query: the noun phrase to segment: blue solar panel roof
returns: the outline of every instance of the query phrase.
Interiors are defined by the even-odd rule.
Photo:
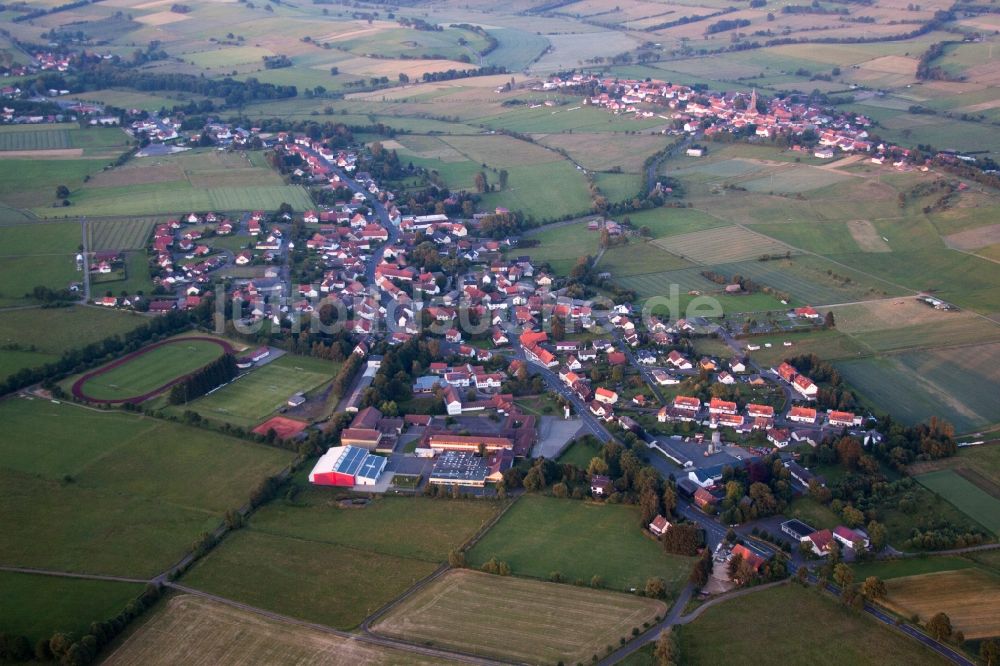
[[[337,465],[337,471],[347,474],[356,475],[364,462],[365,458],[368,454],[367,450],[357,447],[349,447]]]

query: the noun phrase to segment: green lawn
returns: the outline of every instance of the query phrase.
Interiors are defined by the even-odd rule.
[[[671,589],[676,590],[687,578],[694,559],[666,554],[656,542],[646,537],[639,528],[637,509],[623,505],[604,505],[539,496],[528,495],[521,498],[469,553],[469,562],[477,567],[494,556],[509,564],[514,574],[547,579],[552,572],[559,572],[570,581],[578,579],[589,582],[592,576],[600,574],[608,587],[614,589],[641,588],[649,577],[658,576],[664,578]]]
[[[832,510],[807,496],[795,498],[789,507],[788,516],[801,520],[817,530],[832,529],[843,522]]]
[[[592,458],[598,456],[601,446],[597,443],[590,440],[581,440],[573,443],[558,459],[559,464],[573,464],[582,469],[586,470]]]
[[[123,399],[144,394],[160,387],[174,379],[203,367],[223,354],[223,347],[213,342],[177,338],[173,343],[157,347],[85,382],[82,387],[86,396],[94,400],[106,400]]]
[[[918,482],[941,496],[976,521],[995,534],[1000,534],[1000,501],[975,485],[953,470],[947,469],[920,475],[915,477]]]
[[[480,207],[487,211],[491,211],[498,206],[521,212],[538,220],[556,220],[568,215],[586,214],[590,209],[591,203],[584,176],[566,161],[557,161],[539,164],[527,164],[509,169],[508,188],[500,192],[482,194]]]
[[[753,663],[763,665],[811,664],[835,666],[841,664],[910,666],[914,664],[946,664],[945,660],[919,644],[842,605],[832,598],[796,585],[785,585],[731,600],[709,609],[694,622],[683,627],[680,633],[680,652],[686,665],[733,663],[733,655],[753,655]],[[796,618],[793,630],[789,625],[789,618]]]
[[[243,427],[253,427],[285,404],[288,398],[300,391],[308,392],[331,380],[339,368],[337,363],[309,357],[285,355],[259,368],[254,369],[220,390],[184,406],[184,409],[192,409],[205,417]]]
[[[137,584],[62,578],[18,573],[0,572],[0,597],[5,600],[0,606],[0,631],[9,635],[21,635],[27,637],[33,648],[36,641],[49,638],[56,632],[72,633],[80,636],[88,632],[91,621],[103,621],[115,616],[131,601],[143,592],[144,586]]]
[[[293,458],[291,453],[168,422],[115,412],[105,413],[76,406],[39,400],[13,399],[0,402],[0,421],[5,425],[0,440],[0,523],[8,527],[7,537],[0,541],[0,564],[146,577],[158,573],[180,558],[199,534],[218,525],[225,510],[244,504],[260,479],[277,472]]]
[[[526,248],[517,248],[513,251],[518,255],[527,255],[536,263],[549,263],[555,272],[561,275],[567,275],[580,257],[597,255],[599,236],[597,231],[588,231],[586,222],[566,225],[556,225],[531,231],[525,237],[539,241],[539,246]]]
[[[304,539],[277,536],[246,528],[229,537],[208,556],[197,564],[182,580],[186,585],[280,613],[346,630],[355,627],[367,616],[438,568],[435,563]]]

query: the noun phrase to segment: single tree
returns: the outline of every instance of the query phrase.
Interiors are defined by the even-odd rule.
[[[946,640],[950,638],[952,634],[952,625],[949,616],[942,612],[935,614],[927,623],[926,628],[929,634],[937,640]]]
[[[867,599],[877,600],[884,599],[887,595],[887,587],[884,581],[877,577],[873,576],[868,576],[862,584],[862,592]]]

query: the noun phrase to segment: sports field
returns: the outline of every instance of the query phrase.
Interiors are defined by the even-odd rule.
[[[468,570],[454,570],[407,598],[372,628],[379,634],[520,662],[539,663],[579,663],[604,654],[608,645],[618,646],[620,637],[631,637],[632,629],[663,615],[668,607],[660,601],[623,594],[487,574]]]
[[[493,557],[508,563],[514,574],[546,579],[554,572],[559,572],[565,579],[589,582],[594,575],[602,576],[608,588],[620,590],[643,587],[649,577],[662,577],[673,592],[686,580],[693,562],[692,558],[666,554],[656,542],[645,537],[638,528],[638,514],[636,508],[623,505],[597,504],[539,496],[527,495],[520,499],[469,553],[469,564],[479,566]]]
[[[282,622],[191,594],[184,594],[169,598],[152,612],[135,632],[109,653],[103,663],[109,666],[129,666],[137,663],[166,666],[181,663],[197,666],[242,666],[258,663],[289,665],[298,664],[314,664],[390,666],[402,663],[422,665],[449,663],[341,637],[302,626]]]
[[[340,366],[334,362],[301,356],[284,355],[241,376],[228,385],[185,406],[206,417],[244,427],[252,427],[285,404],[289,397],[300,391],[308,392],[331,380]]]
[[[975,485],[954,470],[949,469],[932,472],[917,476],[915,480],[941,496],[972,518],[995,534],[1000,534],[1000,500]]]
[[[64,578],[18,573],[0,572],[0,595],[5,600],[0,606],[0,626],[7,635],[25,635],[33,646],[37,640],[48,639],[56,632],[86,634],[92,621],[102,621],[118,614],[131,601],[143,592],[144,585],[138,584]]]
[[[82,398],[94,402],[120,402],[135,399],[144,399],[168,386],[171,382],[204,366],[232,349],[226,342],[205,337],[193,338],[179,337],[142,349],[134,355],[125,357],[88,373],[74,383],[73,392]]]
[[[930,573],[887,580],[888,594],[886,605],[906,617],[917,614],[924,623],[937,612],[944,612],[950,617],[954,629],[963,631],[967,639],[977,639],[1000,635],[1000,576],[975,568],[966,568],[961,570]]]
[[[292,459],[291,453],[230,438],[212,432],[116,412],[108,413],[40,400],[17,399],[0,402],[0,421],[5,425],[0,440],[0,491],[5,499],[0,505],[0,522],[10,529],[0,544],[0,564],[141,577],[153,576],[178,560],[200,533],[218,525],[225,510],[245,504],[252,489],[266,476],[276,473]]]
[[[754,664],[779,666],[808,663],[829,666],[841,664],[909,666],[916,664],[939,665],[950,663],[918,643],[844,606],[831,597],[794,585],[785,585],[730,600],[709,609],[680,632],[680,650],[685,663],[693,666],[728,663],[734,654],[754,654]],[[789,617],[808,618],[795,624],[794,631],[789,631]],[[816,646],[833,646],[837,649],[820,649]]]

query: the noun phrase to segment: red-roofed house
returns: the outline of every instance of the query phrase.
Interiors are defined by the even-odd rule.
[[[802,542],[808,542],[816,555],[823,557],[829,553],[830,546],[833,541],[833,537],[832,532],[828,529],[812,532],[814,533],[802,538]]]
[[[736,414],[737,410],[737,402],[725,401],[712,396],[709,406],[709,410],[710,414]]]
[[[616,403],[618,399],[618,395],[615,391],[609,390],[599,386],[595,391],[595,400],[605,404],[612,405]]]
[[[861,543],[866,550],[869,546],[869,538],[863,533],[844,526],[838,526],[833,531],[833,537],[844,546],[853,550],[855,543]]]
[[[861,417],[849,412],[832,410],[828,412],[828,421],[831,426],[846,427],[857,426],[861,424]]]
[[[694,412],[697,412],[701,406],[700,398],[684,396],[676,396],[673,402],[673,408],[683,410]]]
[[[671,523],[662,515],[657,515],[653,521],[648,526],[650,532],[657,536],[661,536],[671,527]]]
[[[814,424],[816,420],[817,414],[817,409],[805,407],[793,406],[789,411],[787,415],[788,420],[804,423]]]

